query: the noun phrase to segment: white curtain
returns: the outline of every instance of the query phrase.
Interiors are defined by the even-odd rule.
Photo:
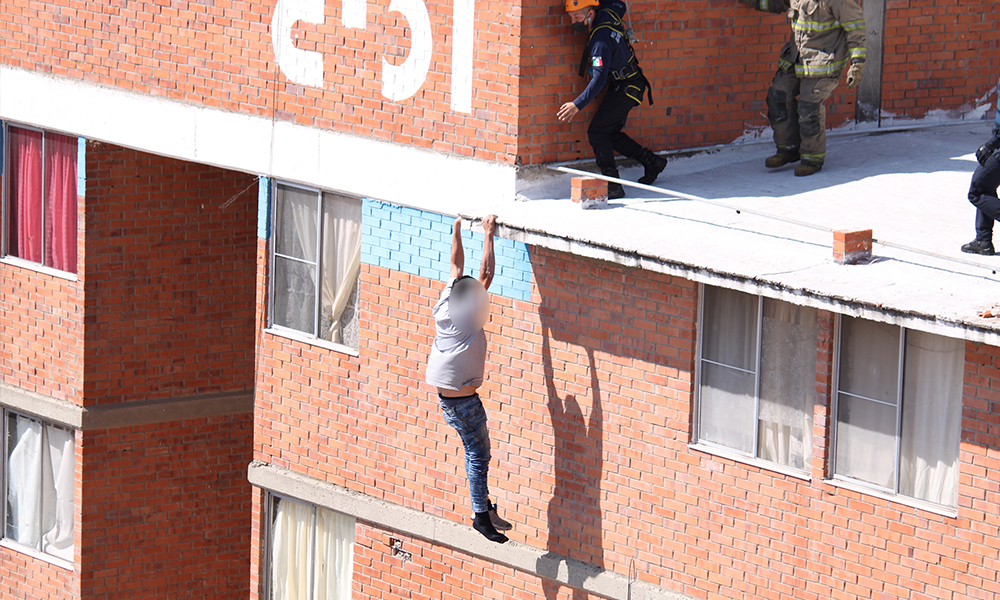
[[[274,308],[273,315],[275,324],[311,334],[316,334],[316,299],[317,223],[318,197],[317,192],[291,187],[277,186],[274,280]]]
[[[271,545],[271,600],[349,600],[352,594],[353,552],[355,521],[352,517],[288,500],[275,498]]]
[[[352,590],[353,554],[355,531],[355,518],[328,510],[318,509],[316,517],[316,542],[317,554],[315,562],[315,592],[313,600],[347,600],[351,598]]]
[[[357,347],[357,323],[355,306],[348,311],[349,300],[357,297],[354,293],[357,284],[361,260],[362,205],[359,200],[332,194],[323,194],[323,249],[322,272],[322,307],[319,337],[332,342]]]
[[[900,493],[942,505],[957,506],[958,460],[961,430],[962,402],[962,388],[964,369],[964,341],[948,338],[909,329],[906,334],[900,476]]]
[[[811,456],[813,410],[815,393],[817,338],[817,310],[770,299],[764,299],[763,309],[760,387],[758,457],[797,469],[808,470]]]
[[[895,462],[899,359],[900,327],[844,316],[841,320],[839,385],[836,466],[837,474],[857,479],[892,490],[895,486]]]
[[[51,426],[43,426],[39,421],[16,415],[10,415],[7,428],[13,433],[13,445],[9,453],[7,499],[9,507],[7,536],[18,543],[69,561],[73,561],[74,499],[74,445],[72,432]]]
[[[701,375],[700,416],[699,438],[751,454],[756,426],[755,404],[758,297],[743,293],[705,285],[704,292],[702,324],[702,358]]]
[[[291,501],[275,499],[275,513],[272,532],[271,561],[271,576],[272,600],[308,600],[310,564],[310,553],[313,543],[312,537],[313,527],[313,511],[312,507]]]

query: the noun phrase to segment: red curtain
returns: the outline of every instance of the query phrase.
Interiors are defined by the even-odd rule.
[[[71,272],[76,272],[77,246],[77,162],[78,142],[77,138],[58,134],[45,133],[45,264],[59,270]]]
[[[9,254],[26,260],[41,263],[43,259],[42,236],[42,132],[9,127],[9,150],[11,161],[8,171],[10,175],[8,218]]]
[[[77,244],[77,164],[78,142],[76,137],[9,127],[9,140],[8,237],[10,255],[65,271],[76,272]],[[44,156],[44,186],[43,181],[43,152]]]

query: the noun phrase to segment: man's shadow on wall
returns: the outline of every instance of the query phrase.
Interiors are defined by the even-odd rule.
[[[589,415],[585,415],[577,396],[557,386],[554,368],[562,361],[554,359],[550,339],[553,330],[542,323],[542,348],[543,372],[547,393],[547,405],[553,429],[554,445],[553,459],[554,489],[547,511],[548,533],[547,553],[537,560],[537,571],[546,577],[542,583],[547,600],[555,600],[561,586],[554,581],[561,571],[573,590],[573,598],[583,599],[589,594],[579,589],[588,578],[604,570],[603,521],[601,505],[601,483],[603,476],[603,417],[601,393],[593,349],[585,348],[589,365],[591,404]],[[566,562],[563,556],[576,560]],[[562,388],[571,387],[562,381]]]

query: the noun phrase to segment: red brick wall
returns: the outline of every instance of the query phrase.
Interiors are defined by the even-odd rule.
[[[7,43],[0,47],[0,60],[7,65],[100,83],[153,95],[505,163],[533,164],[591,156],[584,126],[594,107],[566,126],[553,117],[560,103],[573,99],[585,85],[575,74],[584,38],[570,31],[561,2],[476,3],[473,110],[469,115],[453,112],[450,106],[452,12],[450,0],[428,1],[435,48],[426,82],[416,96],[396,103],[381,97],[381,60],[400,65],[411,45],[407,20],[388,10],[389,0],[369,1],[366,31],[342,28],[338,3],[327,2],[324,25],[301,23],[295,30],[299,48],[324,52],[325,88],[316,89],[290,83],[276,68],[270,30],[275,3],[256,0],[229,5],[184,1],[167,7],[151,2],[74,5],[67,0],[2,5],[0,12],[8,29]],[[632,23],[643,42],[637,47],[644,67],[656,86],[657,104],[633,111],[628,130],[639,140],[657,150],[727,142],[766,125],[764,96],[789,28],[784,16],[758,13],[732,0],[685,0],[667,5],[653,0],[631,1]],[[884,108],[900,117],[919,118],[933,108],[957,108],[985,95],[996,82],[992,66],[1000,56],[993,30],[992,0],[934,2],[930,0],[888,0],[885,34]],[[842,87],[828,104],[830,127],[854,118],[854,95]]]
[[[812,479],[807,480],[690,449],[697,288],[689,281],[535,248],[531,250],[534,290],[531,302],[514,302],[494,295],[487,383],[483,391],[494,447],[490,486],[503,514],[515,523],[512,539],[626,574],[633,559],[639,578],[698,598],[732,599],[991,598],[1000,588],[995,576],[1000,522],[994,519],[997,434],[992,424],[1000,407],[1000,348],[968,345],[959,517],[952,518],[832,485],[826,480],[830,440],[834,318],[829,312],[820,312]],[[360,359],[265,334],[260,338],[255,459],[464,523],[469,516],[466,480],[457,437],[443,422],[431,391],[422,381],[423,362],[433,333],[429,313],[441,284],[365,264],[362,274],[362,343]],[[448,590],[455,559],[449,551],[407,539],[428,562],[402,567],[385,556],[385,533],[360,525],[355,592],[369,598],[399,588],[429,595]],[[515,595],[538,596],[537,581],[484,565],[485,577],[517,582]],[[256,532],[254,554],[259,557],[261,531]],[[407,582],[402,569],[415,569]]]
[[[996,3],[992,0],[975,0],[943,3],[930,0],[887,0],[883,86],[883,109],[898,116],[918,118],[935,109],[953,110],[973,105],[996,87],[998,75],[996,67],[1000,58],[1000,43],[996,34],[997,28]],[[995,109],[995,92],[989,100]]]
[[[247,598],[251,518],[251,487],[246,480],[246,467],[250,460],[252,425],[250,414],[189,420],[130,428],[89,431],[81,434],[83,450],[82,517],[78,527],[85,547],[82,556],[82,597],[88,600],[140,598],[163,600],[178,598],[221,599]]]
[[[89,208],[87,212],[86,365],[86,403],[97,404],[225,391],[248,390],[252,387],[255,236],[257,189],[254,176],[147,154],[102,143],[88,143],[87,174]],[[221,206],[245,190],[226,207]]]
[[[81,266],[78,281],[71,281],[17,266],[0,263],[0,381],[8,385],[62,400],[81,403],[83,394],[83,374],[82,361],[84,330],[83,292],[84,286]],[[78,200],[78,265],[84,264],[83,241],[85,233],[84,215],[86,208],[85,198],[81,196]],[[0,187],[7,184],[0,176]]]

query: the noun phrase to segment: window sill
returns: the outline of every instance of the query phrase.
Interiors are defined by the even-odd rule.
[[[34,558],[71,571],[75,571],[75,567],[73,563],[57,557],[43,553],[39,551],[22,545],[7,539],[0,539],[0,546],[16,552],[30,556]]]
[[[19,258],[11,256],[0,258],[0,263],[18,267],[44,274],[54,277],[74,282],[78,281],[78,275],[74,273],[59,270]]]
[[[805,481],[811,481],[811,476],[804,472],[800,471],[775,463],[752,457],[732,450],[724,447],[704,442],[696,442],[688,445],[689,449],[717,456],[735,461],[744,464],[767,470],[776,472]]]
[[[303,334],[297,331],[276,326],[272,326],[264,330],[264,333],[309,344],[354,357],[359,357],[360,354],[358,350],[344,345],[326,341]]]
[[[946,517],[958,518],[958,510],[937,504],[888,492],[854,481],[835,477],[824,481],[830,485],[873,496],[886,500]]]

